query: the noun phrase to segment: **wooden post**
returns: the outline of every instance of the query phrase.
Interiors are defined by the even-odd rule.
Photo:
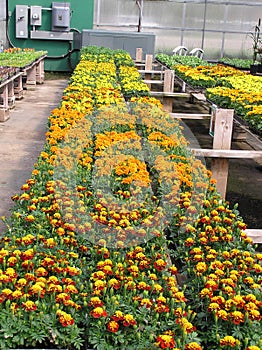
[[[146,54],[145,69],[146,70],[152,70],[153,60],[153,55],[147,54]]]
[[[146,54],[145,67],[145,71],[153,71],[152,70],[153,56],[148,54]],[[151,80],[151,73],[147,73],[145,72],[145,74],[144,79],[147,80]],[[149,83],[147,83],[148,86],[151,91],[151,84]]]
[[[141,63],[143,60],[143,49],[141,48],[136,48],[136,62],[137,62]]]
[[[174,72],[171,70],[168,69],[164,71],[164,84],[163,91],[168,93],[169,92],[173,93],[174,89]],[[166,110],[171,113],[172,113],[173,109],[173,96],[164,96],[163,101],[163,105],[165,109]]]
[[[172,70],[167,69],[164,73],[164,92],[173,92],[174,90],[174,72]]]
[[[230,150],[232,137],[233,121],[234,109],[217,109],[215,112],[215,123],[214,130],[213,149]],[[219,159],[213,159],[211,169],[213,176],[217,181],[217,187],[218,193],[219,191],[221,195],[225,200],[226,194],[227,182],[228,174],[229,160],[227,159],[217,158]]]

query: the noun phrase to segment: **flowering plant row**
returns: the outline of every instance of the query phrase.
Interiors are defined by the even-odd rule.
[[[203,59],[202,61],[198,58],[191,58],[191,62],[188,63],[188,57],[183,64],[184,57],[171,56],[160,54],[162,55],[157,56],[162,62],[167,64],[175,70],[176,74],[189,84],[196,88],[202,88],[206,89],[207,97],[213,102],[223,108],[234,108],[238,116],[242,118],[256,131],[262,131],[262,117],[261,106],[262,102],[261,91],[261,78],[239,70],[232,67],[224,66],[220,64],[208,64]]]
[[[43,56],[48,52],[46,51],[35,51],[34,49],[28,48],[23,49],[19,48],[9,48],[0,53],[0,66],[7,67],[13,67],[22,68],[28,65],[29,65],[42,56]]]
[[[191,155],[178,123],[170,119],[158,101],[147,96],[128,96],[128,104],[121,93],[121,61],[128,62],[126,53],[108,52],[108,60],[100,60],[98,48],[87,48],[88,61],[82,58],[65,90],[60,106],[53,111],[50,117],[46,143],[30,178],[22,187],[22,192],[12,198],[16,203],[1,240],[0,261],[0,298],[1,318],[0,349],[26,347],[66,347],[70,349],[180,349],[239,349],[258,350],[261,300],[259,293],[261,254],[255,254],[252,244],[243,231],[245,227],[237,212],[221,201],[209,173],[202,164]]]

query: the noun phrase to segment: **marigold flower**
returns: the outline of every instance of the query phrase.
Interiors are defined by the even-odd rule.
[[[218,310],[216,314],[217,317],[222,319],[226,321],[227,319],[228,321],[228,315],[227,311],[223,310]]]
[[[99,297],[91,297],[89,302],[88,304],[89,306],[96,307],[103,306],[103,302],[101,301]]]
[[[251,320],[255,320],[260,321],[262,318],[261,314],[260,314],[259,310],[256,310],[252,309],[254,310],[249,310],[248,313],[248,318]]]
[[[175,343],[174,339],[171,335],[163,334],[164,335],[159,335],[156,339],[156,346],[157,346],[162,349],[174,349],[175,345]]]
[[[23,303],[22,304],[23,308],[27,311],[35,311],[37,309],[37,305],[32,301],[29,300]]]
[[[202,348],[199,344],[195,342],[192,342],[187,344],[186,343],[185,350],[202,350]]]
[[[97,307],[91,311],[90,314],[92,316],[95,318],[105,317],[107,316],[107,312],[101,307]]]
[[[72,316],[69,314],[61,310],[57,310],[57,314],[59,318],[59,320],[63,327],[66,327],[74,324],[74,320]]]
[[[113,320],[111,321],[107,324],[107,327],[108,331],[113,332],[111,333],[116,333],[118,331],[119,327],[119,323]]]
[[[141,306],[145,306],[146,308],[150,308],[153,304],[151,300],[147,298],[145,298],[141,300],[140,304]]]
[[[220,346],[225,346],[234,347],[239,345],[240,343],[241,342],[232,336],[225,336],[224,338],[220,339]]]
[[[131,325],[134,325],[132,326],[136,325],[136,322],[133,316],[134,315],[129,314],[125,314],[127,315],[124,315],[123,320],[123,325],[127,327]]]
[[[68,300],[70,299],[70,295],[66,293],[60,293],[56,295],[56,302],[59,303],[63,303]]]
[[[30,222],[31,222],[35,221],[35,217],[34,216],[30,214],[31,215],[29,215],[25,217],[25,221]]]
[[[119,321],[123,319],[124,315],[122,311],[118,310],[116,310],[114,314],[113,314],[111,318],[115,321]]]
[[[154,264],[155,269],[159,270],[157,271],[162,271],[164,268],[165,270],[165,268],[167,264],[167,262],[162,259],[159,259],[155,261]]]

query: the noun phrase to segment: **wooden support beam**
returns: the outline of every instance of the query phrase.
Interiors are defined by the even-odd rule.
[[[151,91],[150,94],[153,97],[161,98],[165,97],[182,98],[190,98],[191,94],[187,93],[177,92],[165,92]]]
[[[164,73],[164,86],[163,91],[166,92],[173,92],[174,90],[174,71],[172,70],[167,69]]]
[[[205,102],[207,100],[205,94],[201,93],[192,93],[192,99],[193,101],[191,102],[194,102],[195,99],[199,101],[201,101]]]
[[[234,110],[232,109],[216,109],[215,114],[214,139],[213,137],[213,149],[218,149],[229,150],[231,147],[232,134],[233,126],[233,120]]]
[[[253,241],[254,243],[258,243],[262,244],[262,229],[246,229],[245,231],[248,237],[250,237]]]
[[[153,64],[153,55],[147,54],[146,55],[145,66],[145,70],[152,70]]]
[[[233,125],[233,121],[234,109],[216,109],[214,117],[215,119],[214,131],[213,146],[213,150],[230,150],[231,146],[232,135]],[[217,180],[216,186],[218,191],[222,196],[225,200],[226,193],[228,174],[229,163],[228,159],[222,158],[213,158],[212,161],[211,169],[213,177]]]
[[[175,119],[190,119],[197,120],[210,119],[211,117],[211,115],[209,114],[202,114],[184,113],[170,113],[170,116]]]
[[[195,148],[191,149],[192,153],[196,156],[200,156],[204,157],[211,158],[236,159],[246,159],[261,160],[262,162],[262,151],[258,151],[238,150],[231,150],[233,149],[228,150],[224,150],[204,149],[193,149]]]
[[[164,71],[162,70],[139,70],[137,71],[141,74],[163,74]]]
[[[136,62],[142,62],[143,60],[143,49],[141,48],[136,48]]]
[[[146,83],[148,85],[155,84],[162,85],[164,83],[163,80],[156,80],[150,79],[151,77],[151,73],[150,76],[147,80],[147,78],[145,75],[144,83]]]

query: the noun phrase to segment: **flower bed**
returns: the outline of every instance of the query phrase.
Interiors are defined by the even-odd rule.
[[[261,133],[262,129],[262,118],[261,107],[262,103],[261,88],[261,77],[257,77],[241,71],[237,69],[219,64],[206,64],[206,61],[200,59],[195,57],[188,57],[184,58],[180,56],[170,56],[161,54],[156,56],[160,61],[166,64],[175,71],[178,76],[186,82],[195,88],[200,88],[205,90],[208,99],[223,108],[234,108],[237,115],[243,119],[248,125],[252,127],[255,132]]]
[[[259,345],[261,330],[261,295],[259,291],[261,279],[261,254],[255,253],[251,240],[247,238],[243,230],[245,226],[236,210],[220,199],[210,174],[201,163],[190,154],[178,123],[170,119],[158,100],[145,96],[136,97],[136,91],[143,91],[143,85],[127,96],[128,104],[122,95],[121,76],[123,62],[131,66],[132,59],[123,52],[101,49],[101,60],[98,48],[85,48],[81,61],[76,68],[64,93],[60,106],[51,113],[46,143],[32,172],[32,176],[22,187],[22,192],[14,197],[15,205],[1,241],[0,259],[1,267],[0,317],[2,326],[0,330],[0,348],[42,347],[77,349],[85,348],[110,349],[227,349],[232,348],[254,350],[260,349]]]
[[[5,67],[13,67],[22,68],[29,65],[42,56],[43,56],[48,52],[46,51],[35,51],[34,49],[24,48],[26,49],[16,48],[12,48],[4,50],[4,52],[0,53],[0,66]]]

